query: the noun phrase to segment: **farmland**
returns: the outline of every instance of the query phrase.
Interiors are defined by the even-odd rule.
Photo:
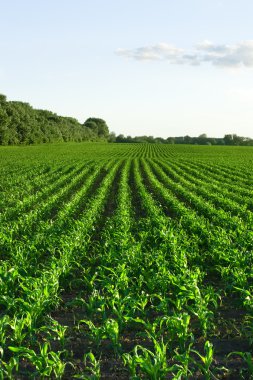
[[[253,379],[252,343],[253,344],[253,150],[249,147],[180,146],[156,144],[127,144],[68,143],[36,146],[4,147],[0,148],[0,256],[0,379],[74,378],[83,379]]]

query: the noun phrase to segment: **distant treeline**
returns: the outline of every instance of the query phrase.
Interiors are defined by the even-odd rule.
[[[30,104],[18,101],[7,101],[6,96],[0,94],[0,145],[36,144],[54,142],[75,141],[79,142],[84,141],[96,141],[107,140],[109,135],[109,130],[104,120],[97,118],[89,118],[82,124],[78,122],[75,118],[59,116],[57,114],[47,110],[34,109]]]
[[[238,136],[235,134],[228,134],[221,138],[213,138],[209,137],[205,134],[195,137],[186,136],[165,138],[149,136],[126,137],[121,134],[117,136],[114,132],[109,133],[109,129],[106,123],[103,119],[91,117],[86,120],[83,124],[79,123],[77,119],[70,117],[64,117],[47,110],[35,109],[28,103],[17,101],[7,101],[6,96],[0,93],[0,145],[38,144],[42,143],[74,141],[78,142],[85,141],[107,141],[113,143],[152,143],[175,144],[214,145],[244,145],[253,146],[253,139]]]
[[[149,136],[141,136],[133,137],[129,136],[125,137],[125,136],[121,134],[117,136],[112,132],[109,137],[109,142],[124,143],[151,143],[174,144],[182,144],[205,145],[236,145],[253,146],[253,139],[238,136],[235,134],[228,134],[221,138],[213,138],[209,137],[205,134],[201,134],[200,136],[196,137],[191,137],[187,135],[178,137],[171,137],[165,138]]]

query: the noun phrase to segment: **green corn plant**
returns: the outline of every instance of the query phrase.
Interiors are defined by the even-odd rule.
[[[86,373],[82,373],[76,374],[72,377],[79,379],[86,380],[99,380],[101,377],[100,360],[97,360],[92,352],[83,355],[83,361],[85,366],[84,370]]]
[[[12,356],[8,362],[6,362],[1,359],[0,360],[0,380],[5,379],[9,379],[11,380],[16,378],[15,374],[17,374],[19,369],[19,358],[15,356]]]
[[[88,366],[90,371],[92,375],[93,376],[88,378],[92,378],[94,380],[99,380],[101,375],[100,365],[100,361],[96,359],[93,353],[92,352],[88,352],[90,353],[85,354],[83,359],[84,361],[85,366]],[[89,363],[89,367],[88,365]]]
[[[191,349],[191,352],[195,353],[200,359],[201,360],[200,364],[197,360],[192,359],[197,366],[201,371],[207,380],[215,379],[217,380],[213,373],[211,372],[210,368],[213,361],[213,356],[214,352],[212,343],[211,343],[208,341],[206,341],[204,347],[205,352],[205,356],[200,354],[199,352],[193,349]]]
[[[50,272],[43,272],[41,277],[36,279],[32,278],[27,278],[26,283],[22,283],[21,286],[26,295],[27,299],[26,301],[20,299],[20,302],[23,303],[27,313],[29,312],[34,323],[35,323],[45,310],[47,310],[50,306],[58,304],[58,297],[57,292],[59,284],[58,283],[58,275],[57,270],[53,270]]]
[[[183,352],[179,353],[178,350],[175,350],[175,354],[173,357],[173,361],[180,364],[175,364],[174,367],[173,376],[174,374],[173,380],[177,380],[186,379],[190,377],[188,376],[193,376],[193,373],[189,367],[189,366],[191,362],[191,358],[190,356],[192,343],[189,344],[189,345]]]
[[[42,378],[51,376],[52,372],[57,378],[61,378],[64,372],[66,364],[60,359],[61,352],[57,352],[49,351],[49,344],[47,343],[42,344],[44,345],[40,345],[40,350],[38,354],[33,350],[23,347],[15,347],[9,346],[9,350],[17,354],[21,357],[27,358],[35,367],[38,373]]]
[[[167,351],[167,345],[164,344],[162,340],[159,342],[153,338],[154,348],[154,352],[144,347],[139,345],[135,346],[132,354],[123,354],[122,356],[124,364],[128,366],[131,374],[131,379],[137,379],[136,374],[139,371],[147,376],[152,380],[159,380],[166,377],[167,373],[171,370],[167,363],[167,359],[166,355]]]
[[[253,309],[253,296],[252,289],[245,289],[237,287],[234,286],[235,289],[240,292],[243,299],[243,303],[251,312]]]
[[[145,308],[146,308],[149,301],[149,294],[146,294],[143,290],[139,295],[138,300],[137,298],[136,306],[137,304],[136,308],[141,311],[142,315],[146,314],[145,313]]]
[[[108,308],[110,308],[113,312],[113,313],[117,318],[118,323],[119,325],[120,330],[121,329],[125,326],[128,316],[130,309],[128,303],[130,297],[125,297],[123,298],[109,298],[107,301]]]
[[[135,356],[133,354],[127,353],[123,353],[122,358],[124,365],[127,366],[130,373],[130,379],[133,380],[139,380],[139,376],[137,376],[137,369],[138,365],[136,362]]]
[[[179,299],[181,298],[183,304],[187,305],[187,309],[195,315],[196,315],[200,323],[203,335],[206,336],[208,331],[212,326],[212,322],[213,312],[207,308],[212,294],[211,292],[207,293],[206,296],[202,296],[199,286],[197,284],[197,279],[193,279],[193,281],[186,286],[182,285],[179,288],[179,294],[178,292]]]
[[[64,362],[61,358],[61,352],[56,352],[52,351],[50,352],[50,356],[51,364],[53,372],[56,379],[61,379],[64,374],[67,362]]]
[[[92,316],[93,314],[97,312],[102,313],[103,317],[105,315],[106,303],[104,297],[98,290],[94,289],[90,295],[87,301],[82,298],[78,297],[75,301],[71,301],[79,305],[83,305],[88,316]]]
[[[1,346],[4,346],[6,342],[8,336],[6,331],[8,326],[10,322],[10,318],[7,314],[5,315],[4,315],[0,321],[0,341]],[[1,357],[1,353],[0,355]]]
[[[190,315],[186,313],[182,313],[182,314],[170,316],[166,316],[160,319],[160,326],[161,328],[164,324],[165,325],[167,330],[168,330],[168,339],[171,344],[179,344],[180,349],[183,353],[186,347],[187,341],[193,341],[193,335],[189,330],[190,319]]]
[[[65,346],[66,342],[66,337],[65,335],[68,327],[66,326],[61,325],[59,322],[51,318],[49,318],[48,323],[50,325],[43,326],[38,330],[48,333],[50,338],[52,339],[52,335],[51,334],[52,332],[56,335],[56,339],[60,341],[61,349],[63,350]],[[55,337],[53,338],[54,340],[55,338]]]
[[[95,344],[97,348],[100,346],[102,340],[106,338],[107,336],[105,332],[105,328],[104,325],[100,326],[97,327],[92,321],[88,320],[79,320],[78,325],[77,327],[80,332],[80,325],[83,324],[87,325],[89,329],[89,335],[92,340]]]
[[[111,340],[115,354],[117,354],[119,353],[121,349],[121,345],[119,341],[119,327],[118,322],[114,319],[107,319],[104,324],[104,330],[109,339]]]
[[[19,345],[21,345],[24,339],[25,339],[29,332],[31,332],[32,321],[31,317],[29,313],[26,314],[28,315],[20,317],[19,319],[16,315],[14,318],[10,320],[9,325],[13,332],[12,337],[11,335],[11,340]]]

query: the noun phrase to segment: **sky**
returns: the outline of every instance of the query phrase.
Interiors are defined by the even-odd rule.
[[[75,117],[82,123],[89,117],[100,117],[106,121],[110,130],[118,134],[130,135],[175,136],[197,136],[205,132],[209,137],[221,137],[230,133],[253,138],[253,26],[252,22],[253,0],[7,0],[0,0],[0,93],[5,94],[8,100],[18,100],[30,103],[35,108],[50,110],[60,115]]]

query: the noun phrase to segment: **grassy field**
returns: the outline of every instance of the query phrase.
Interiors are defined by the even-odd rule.
[[[0,379],[41,379],[46,378],[83,379],[253,379],[252,347],[253,337],[253,148],[241,147],[186,146],[137,144],[66,143],[62,144],[24,147],[0,147],[0,154],[0,357]]]

